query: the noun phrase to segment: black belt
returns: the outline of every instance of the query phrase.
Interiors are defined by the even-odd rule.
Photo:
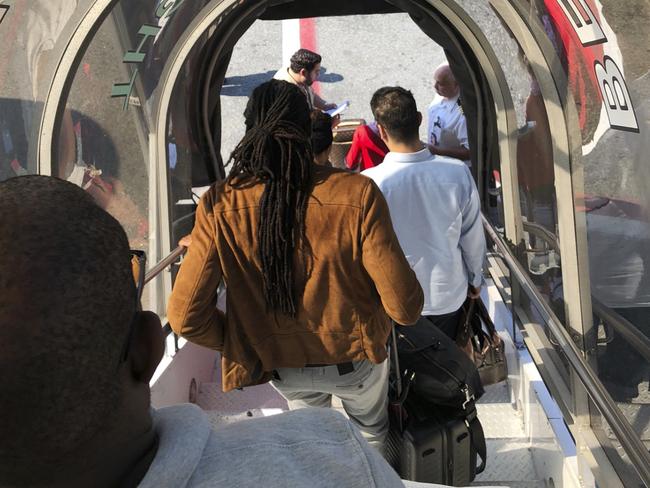
[[[350,373],[354,371],[354,367],[352,362],[347,362],[341,363],[335,365],[337,368],[339,375],[342,376]],[[334,366],[330,364],[307,364],[303,367],[308,368],[319,367],[323,367]]]

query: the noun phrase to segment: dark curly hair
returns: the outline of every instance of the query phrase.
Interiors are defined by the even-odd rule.
[[[309,50],[305,49],[300,49],[294,53],[290,59],[290,67],[293,72],[298,73],[303,69],[308,71],[312,71],[316,65],[321,63],[322,59],[320,55]]]
[[[314,153],[315,154],[320,154],[332,145],[333,140],[332,123],[332,117],[328,114],[319,110],[314,110],[311,112],[312,130],[311,141]]]

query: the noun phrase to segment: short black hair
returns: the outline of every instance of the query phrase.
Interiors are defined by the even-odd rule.
[[[409,142],[419,137],[419,120],[417,106],[413,95],[410,91],[398,86],[392,87],[389,86],[381,88],[374,93],[371,100],[371,109],[375,119],[389,134],[393,138],[399,142]]]
[[[0,182],[0,351],[0,485],[31,483],[69,457],[94,436],[109,429],[115,419],[112,415],[120,405],[122,394],[118,371],[120,355],[135,309],[135,289],[128,241],[125,232],[116,220],[96,204],[90,195],[75,185],[53,177],[39,176],[23,176]]]
[[[333,141],[332,122],[332,117],[328,114],[319,110],[313,110],[311,113],[312,128],[311,141],[314,154],[319,154],[325,151],[331,146]]]
[[[303,69],[307,70],[308,72],[313,70],[316,65],[321,63],[322,59],[320,55],[307,49],[300,49],[294,53],[290,59],[290,69],[295,73],[299,73]]]

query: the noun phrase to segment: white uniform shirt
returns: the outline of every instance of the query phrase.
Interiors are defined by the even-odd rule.
[[[362,173],[375,181],[386,198],[396,234],[401,246],[423,289],[425,301],[422,315],[440,315],[454,312],[461,307],[467,295],[468,284],[477,287],[483,283],[482,270],[486,249],[484,233],[481,220],[479,195],[468,168],[461,160],[432,155],[427,148],[415,153],[388,153],[381,165],[367,170]]]
[[[437,95],[427,110],[428,121],[427,142],[431,145],[443,148],[456,149],[461,147],[469,149],[466,119],[459,103],[459,96],[451,98],[444,98]],[[471,167],[471,161],[467,160],[464,162]]]

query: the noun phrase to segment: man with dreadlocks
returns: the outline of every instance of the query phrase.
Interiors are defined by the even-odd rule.
[[[314,164],[310,140],[310,109],[300,89],[284,81],[272,80],[256,87],[245,110],[246,134],[232,154],[233,168],[225,183],[214,185],[203,197],[197,210],[191,245],[178,274],[168,309],[168,319],[175,332],[196,343],[222,352],[222,387],[224,391],[273,380],[273,384],[288,400],[290,409],[312,406],[330,407],[332,393],[341,399],[346,413],[373,445],[381,449],[388,428],[387,407],[388,370],[386,345],[393,320],[400,324],[415,324],[423,306],[423,292],[401,249],[392,226],[387,204],[375,183],[363,176]],[[227,290],[227,314],[215,308],[217,289],[223,277]]]

